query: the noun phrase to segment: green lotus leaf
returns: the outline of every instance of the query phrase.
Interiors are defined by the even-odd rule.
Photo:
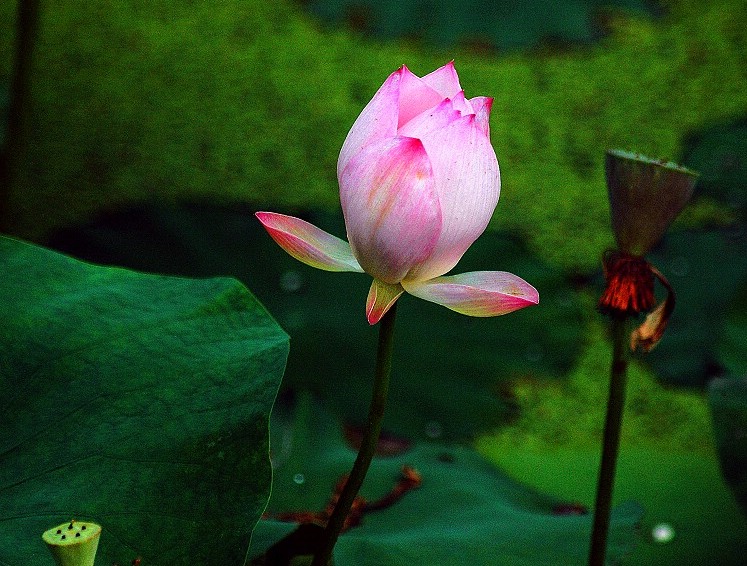
[[[488,566],[569,566],[585,564],[592,517],[572,503],[561,501],[532,490],[509,478],[470,449],[454,445],[423,442],[396,456],[375,458],[361,492],[367,501],[376,502],[393,489],[404,465],[413,467],[421,474],[422,484],[385,509],[365,513],[362,524],[341,535],[335,550],[334,559],[337,566],[461,565]],[[274,487],[267,518],[258,524],[252,554],[262,554],[277,541],[295,530],[296,524],[277,521],[283,512],[323,510],[335,484],[350,469],[355,453],[342,440],[340,426],[323,407],[302,396],[293,415],[274,415],[273,436]],[[640,506],[630,501],[616,508],[613,514],[609,553],[612,564],[634,546],[636,526],[643,514]]]
[[[122,269],[95,266],[12,239],[0,238],[0,294],[3,298],[3,314],[0,318],[0,382],[3,423],[0,433],[0,560],[4,566],[48,566],[52,560],[40,536],[46,529],[72,518],[94,520],[103,527],[98,554],[100,564],[128,564],[139,555],[145,564],[243,565],[253,529],[269,498],[271,471],[268,455],[268,421],[288,352],[288,338],[253,296],[238,282],[229,278],[197,280],[142,274]]]

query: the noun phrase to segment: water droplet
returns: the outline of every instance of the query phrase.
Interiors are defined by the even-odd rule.
[[[279,282],[281,290],[288,293],[294,293],[300,290],[303,284],[303,278],[300,272],[292,270],[288,270],[283,273],[280,278],[280,282]]]
[[[304,474],[300,473],[298,473],[294,475],[293,480],[297,485],[301,485],[305,482],[305,478]]]
[[[683,256],[679,256],[672,259],[670,265],[670,270],[673,275],[680,277],[684,277],[689,273],[690,269],[689,263],[687,259]]]
[[[435,439],[440,438],[443,433],[443,427],[439,422],[435,421],[428,421],[425,426],[425,434],[428,438]]]
[[[651,536],[654,542],[662,543],[662,544],[671,542],[675,537],[675,531],[672,525],[668,523],[659,523],[652,528],[651,532]]]

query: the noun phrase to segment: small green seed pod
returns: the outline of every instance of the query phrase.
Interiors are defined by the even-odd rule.
[[[72,520],[43,532],[42,538],[50,550],[57,565],[62,566],[93,566],[101,532],[101,527],[95,523]]]

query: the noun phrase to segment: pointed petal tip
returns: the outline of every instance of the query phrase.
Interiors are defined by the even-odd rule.
[[[455,63],[453,58],[451,60],[441,67],[442,68],[437,69],[437,71],[446,70],[452,72],[454,76],[457,80],[457,85],[458,83],[458,73],[455,67]]]
[[[374,279],[370,288],[366,304],[366,315],[369,325],[374,325],[379,322],[395,303],[404,291],[403,287],[399,284],[390,284]]]
[[[492,110],[492,109],[494,102],[494,98],[492,97],[485,97],[484,99],[483,108],[485,113],[489,116]]]
[[[366,314],[367,320],[370,326],[376,325],[381,319],[385,313],[381,311],[376,311],[368,310]]]

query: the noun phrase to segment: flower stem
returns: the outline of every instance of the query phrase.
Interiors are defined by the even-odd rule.
[[[628,316],[619,315],[612,318],[612,334],[613,350],[609,392],[603,438],[603,448],[598,480],[588,566],[604,566],[605,560],[613,489],[626,389],[628,358],[627,323]]]
[[[333,550],[355,498],[363,482],[375,452],[382,426],[390,379],[393,344],[393,333],[397,304],[395,303],[380,321],[380,325],[374,384],[367,425],[358,454],[348,479],[324,531],[322,544],[314,557],[311,566],[329,566]]]

